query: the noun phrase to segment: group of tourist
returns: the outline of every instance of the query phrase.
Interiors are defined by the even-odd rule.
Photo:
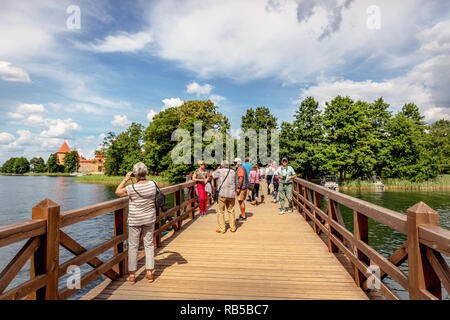
[[[192,176],[192,180],[196,182],[197,190],[199,197],[199,205],[201,217],[206,215],[208,193],[212,194],[213,190],[210,181],[212,179],[217,179],[216,187],[218,194],[218,227],[215,232],[221,233],[225,233],[225,209],[228,213],[228,217],[231,233],[236,231],[234,208],[236,197],[239,204],[240,215],[237,220],[242,221],[246,221],[245,201],[248,195],[248,201],[255,206],[264,202],[264,197],[261,187],[260,189],[261,182],[265,179],[267,183],[267,193],[270,194],[272,187],[274,196],[272,202],[278,202],[277,196],[279,196],[281,207],[279,214],[293,211],[292,200],[292,183],[296,175],[292,167],[288,165],[288,159],[283,157],[282,166],[278,167],[275,162],[270,164],[266,168],[261,168],[256,164],[251,164],[248,157],[243,164],[239,157],[234,160],[234,169],[230,168],[228,161],[223,161],[221,165],[214,171],[209,173],[205,168],[205,163],[203,160],[199,161],[199,167]],[[287,210],[285,207],[285,199],[287,199],[289,204]]]
[[[269,164],[266,168],[261,168],[257,165],[250,162],[248,157],[243,164],[240,158],[234,158],[234,168],[231,168],[229,162],[224,160],[218,168],[211,173],[206,170],[204,161],[199,161],[199,168],[195,170],[192,179],[196,184],[199,202],[199,210],[202,217],[206,215],[208,194],[217,193],[218,209],[218,224],[217,233],[226,233],[225,212],[227,210],[230,232],[236,232],[236,221],[247,221],[245,200],[249,197],[252,205],[257,205],[264,202],[264,196],[260,187],[261,181],[266,180],[268,194],[273,193],[274,197],[272,202],[277,202],[277,195],[281,206],[279,214],[293,211],[292,198],[292,183],[296,175],[292,167],[288,165],[287,157],[282,159],[282,166],[278,167],[276,163]],[[154,252],[153,235],[156,218],[156,205],[155,201],[158,189],[156,182],[147,180],[148,170],[144,163],[140,162],[133,166],[133,171],[128,173],[116,189],[115,194],[121,197],[129,196],[128,223],[128,263],[129,275],[126,280],[135,283],[136,277],[138,251],[141,233],[144,241],[146,268],[146,279],[152,283],[154,279]],[[235,204],[237,198],[240,212],[238,219],[235,219]],[[218,180],[214,191],[210,182],[212,178]],[[134,177],[137,182],[127,186],[127,182]],[[285,199],[288,199],[289,207],[285,209]]]

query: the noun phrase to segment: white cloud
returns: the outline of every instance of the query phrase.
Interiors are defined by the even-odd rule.
[[[450,108],[442,108],[434,107],[424,111],[423,114],[424,115],[426,120],[432,122],[443,119],[448,120],[450,120]]]
[[[47,112],[43,105],[41,104],[22,104],[17,108],[17,112],[22,113],[20,114],[37,113],[45,113]]]
[[[11,118],[15,120],[20,120],[24,118],[25,116],[23,114],[11,112],[8,112],[7,114],[9,118]]]
[[[98,136],[98,139],[101,141],[103,141],[106,136],[106,134],[102,133]]]
[[[321,73],[327,77],[339,70],[348,72],[356,60],[363,61],[368,58],[377,59],[379,68],[383,65],[389,71],[393,55],[402,57],[403,64],[408,62],[410,45],[416,42],[414,36],[418,23],[422,23],[429,13],[423,7],[431,4],[421,0],[411,0],[407,6],[398,1],[381,0],[376,3],[381,8],[382,24],[380,31],[369,30],[367,26],[368,15],[366,10],[374,2],[369,0],[354,1],[342,0],[301,1],[296,0],[276,1],[217,1],[206,4],[200,0],[190,0],[181,2],[173,0],[157,1],[147,16],[154,37],[155,47],[153,53],[162,58],[177,62],[184,68],[197,74],[203,78],[226,77],[241,81],[271,77],[287,83],[313,81]]]
[[[219,102],[227,100],[226,99],[226,98],[222,96],[218,95],[211,95],[210,94],[209,99],[212,101],[216,104],[219,104]]]
[[[147,117],[147,119],[150,123],[153,119],[153,117],[158,113],[152,109],[148,112]]]
[[[144,49],[148,44],[152,42],[152,34],[145,32],[141,32],[132,34],[125,32],[120,32],[119,34],[112,36],[108,36],[103,40],[97,41],[97,44],[87,44],[89,45],[78,44],[79,48],[86,49],[98,52],[135,52]]]
[[[113,127],[118,128],[126,128],[131,125],[131,121],[128,120],[126,115],[120,116],[122,115],[114,115],[114,119],[111,123]]]
[[[6,81],[19,82],[31,82],[30,78],[27,72],[22,69],[18,67],[13,66],[10,62],[2,61],[0,61],[0,74],[2,79]]]
[[[79,112],[93,114],[102,114],[103,112],[101,108],[90,104],[84,103],[73,103],[75,104],[70,104],[66,109],[67,111],[72,112]]]
[[[184,102],[180,98],[176,97],[178,98],[167,98],[162,100],[162,101],[164,104],[163,110],[168,108],[181,106]]]
[[[9,143],[15,140],[15,137],[9,133],[5,132],[1,132],[0,135],[0,145],[4,145]]]
[[[44,128],[48,126],[48,119],[44,118],[42,115],[38,114],[31,114],[26,118],[22,120],[17,122],[18,123],[23,125],[32,127],[37,128]],[[15,123],[16,122],[11,122],[11,123]]]
[[[58,103],[53,103],[50,102],[46,104],[53,109],[53,110],[58,111],[61,109],[62,105]]]
[[[202,95],[206,95],[210,93],[213,88],[211,85],[207,84],[201,85],[196,82],[197,81],[193,81],[186,86],[187,90],[187,93],[191,94],[195,94],[198,96]]]
[[[323,106],[325,101],[329,101],[338,95],[349,96],[355,100],[361,99],[367,101],[373,101],[381,96],[397,111],[406,103],[413,102],[419,107],[426,120],[431,122],[440,119],[448,119],[450,114],[450,94],[448,90],[450,86],[450,44],[450,21],[444,21],[419,33],[418,37],[423,42],[418,51],[430,54],[425,60],[415,66],[403,76],[396,77],[382,81],[374,81],[370,80],[362,81],[344,80],[322,79],[316,84],[302,90],[299,100],[302,100],[308,96],[314,96]]]
[[[72,138],[77,132],[81,130],[81,126],[69,118],[64,120],[58,119],[52,120],[54,119],[47,119],[48,125],[48,129],[41,132],[39,137],[50,138],[55,138],[68,139]]]
[[[34,136],[29,130],[18,130],[17,132],[18,138],[14,141],[18,144],[23,145],[29,145],[33,144]]]
[[[70,139],[52,138],[38,136],[36,139],[40,144],[40,146],[44,149],[42,150],[48,151],[53,153],[57,151],[58,149],[62,144],[65,140],[69,140]]]

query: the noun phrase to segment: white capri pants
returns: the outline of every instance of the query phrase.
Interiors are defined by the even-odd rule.
[[[128,245],[128,267],[129,271],[137,271],[137,266],[138,250],[141,231],[142,232],[145,251],[145,255],[146,267],[147,270],[154,270],[154,247],[153,240],[154,224],[149,225],[135,226],[129,226]]]

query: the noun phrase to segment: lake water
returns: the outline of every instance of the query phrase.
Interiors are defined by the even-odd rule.
[[[29,176],[0,176],[0,200],[2,204],[0,208],[0,226],[6,225],[31,219],[31,208],[44,199],[48,198],[61,205],[61,210],[63,211],[117,198],[114,193],[115,186],[75,183],[72,177]],[[350,195],[388,208],[399,212],[406,213],[406,209],[422,200],[439,213],[440,225],[446,228],[450,228],[450,191],[435,191],[431,192],[415,191],[400,192],[388,191],[362,191],[358,192],[344,192]],[[63,230],[87,249],[91,248],[113,237],[114,226],[112,213],[63,228]],[[379,252],[387,257],[399,247],[405,240],[405,236],[369,219],[369,244]],[[23,245],[25,241],[0,248],[0,270],[2,270]],[[10,286],[14,286],[29,279],[29,263],[27,263]],[[353,231],[353,219],[352,212],[346,208],[340,207],[347,228]],[[72,297],[72,299],[77,299],[104,280],[104,275]],[[387,277],[386,283],[392,288],[403,298],[407,298],[407,294]],[[61,248],[60,259],[63,263],[74,256]],[[111,249],[98,257],[104,261],[112,257],[113,251]],[[84,264],[81,269],[83,275],[93,269]],[[60,278],[60,286],[64,288],[66,281],[66,276]],[[407,264],[405,262],[400,268],[407,273]],[[172,202],[171,196],[168,201]]]

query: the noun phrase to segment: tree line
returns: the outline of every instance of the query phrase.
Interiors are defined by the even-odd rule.
[[[241,130],[277,129],[280,133],[280,158],[288,157],[291,164],[300,176],[310,179],[326,174],[336,174],[342,179],[356,178],[371,175],[378,175],[384,178],[399,178],[412,181],[424,181],[435,177],[440,174],[450,174],[450,120],[440,120],[428,126],[424,121],[418,107],[413,103],[406,104],[394,115],[389,109],[389,105],[381,98],[369,103],[361,100],[354,101],[348,97],[338,96],[325,104],[325,108],[321,110],[317,101],[312,96],[303,100],[295,112],[292,123],[284,121],[279,128],[276,118],[267,107],[248,108],[242,117]],[[226,133],[230,126],[227,117],[218,112],[218,107],[208,100],[185,101],[180,107],[166,109],[157,114],[146,128],[141,124],[134,123],[125,131],[117,135],[110,132],[104,142],[107,158],[105,166],[108,175],[124,175],[138,161],[143,161],[149,168],[151,172],[162,173],[172,181],[181,181],[195,169],[196,163],[174,165],[171,160],[171,152],[178,141],[171,141],[171,133],[178,128],[183,128],[192,133],[195,121],[203,121],[202,131],[213,128]],[[209,144],[203,140],[203,147]],[[270,135],[267,141],[270,147]],[[235,147],[238,140],[234,139]]]
[[[308,179],[317,178],[325,174],[336,174],[342,179],[352,179],[369,175],[377,175],[383,178],[397,178],[419,182],[433,178],[440,174],[450,174],[450,120],[440,120],[427,125],[417,106],[413,103],[406,104],[395,115],[389,109],[390,105],[380,98],[371,103],[360,100],[355,101],[347,97],[338,96],[325,104],[323,110],[319,109],[319,104],[313,97],[309,97],[300,102],[290,122],[284,121],[278,127],[277,120],[267,107],[248,108],[241,118],[241,130],[275,129],[279,131],[279,158],[287,157],[298,175]],[[170,154],[178,142],[171,139],[173,131],[179,128],[184,129],[191,133],[191,145],[194,141],[193,134],[195,121],[202,121],[202,132],[211,129],[219,130],[225,138],[230,129],[229,119],[218,111],[218,106],[209,100],[194,100],[184,102],[181,106],[168,108],[158,113],[146,128],[143,124],[133,122],[127,129],[119,133],[109,132],[103,141],[103,151],[106,156],[105,168],[108,175],[125,175],[137,161],[145,162],[151,174],[163,174],[172,182],[184,181],[185,175],[192,173],[196,166],[192,160],[190,164],[174,164]],[[56,154],[51,154],[46,164],[34,157],[30,162],[30,171],[45,170],[49,172],[73,172],[76,168],[78,154],[73,156],[66,154],[64,167],[56,164]],[[28,169],[23,158],[14,158],[7,161],[1,168],[1,172],[10,173],[18,173]],[[230,157],[236,157],[237,139],[233,138],[234,154]],[[203,149],[211,143],[203,139],[202,145]],[[267,144],[270,150],[271,138],[269,133]],[[194,150],[191,150],[191,160],[194,159]]]
[[[34,157],[29,161],[24,157],[14,157],[9,159],[2,165],[0,169],[0,173],[11,174],[24,174],[29,172],[36,173],[71,173],[77,171],[78,167],[79,157],[78,152],[74,150],[74,151],[65,153],[64,161],[64,165],[60,165],[57,161],[57,157],[56,153],[50,155],[46,164],[42,157]]]

